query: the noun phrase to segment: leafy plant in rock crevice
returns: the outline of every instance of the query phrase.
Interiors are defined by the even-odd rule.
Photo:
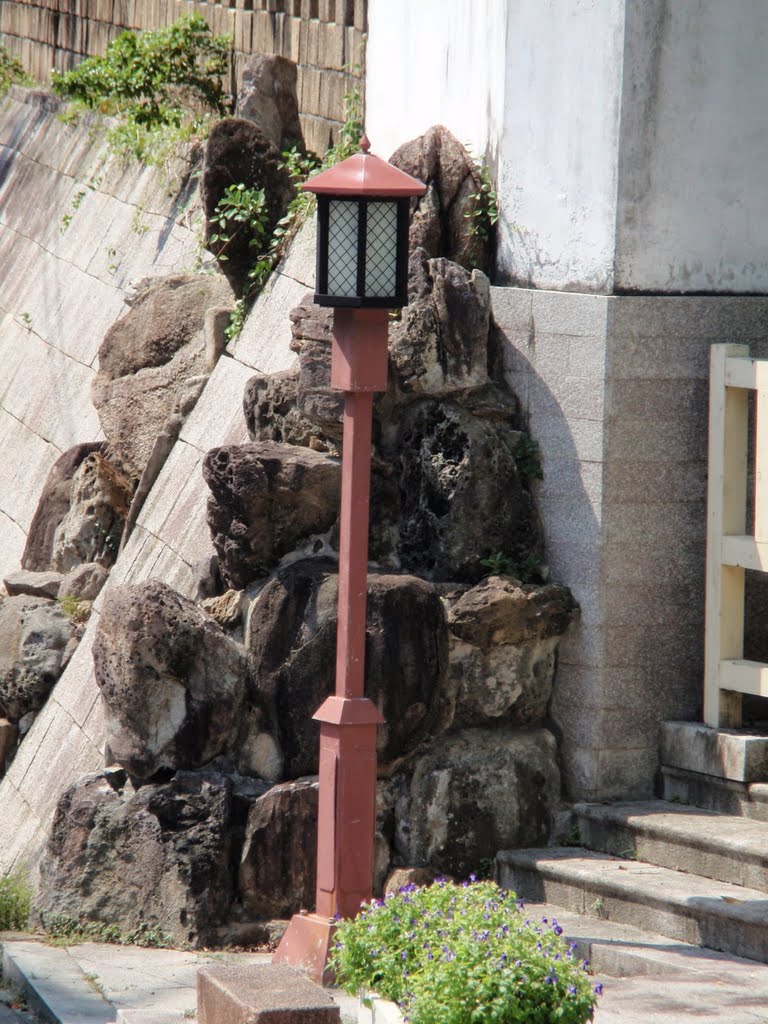
[[[498,197],[492,181],[489,168],[484,161],[474,158],[473,167],[476,184],[475,189],[468,197],[473,207],[465,212],[464,217],[471,221],[470,232],[485,241],[489,240],[499,217]]]
[[[281,153],[283,164],[295,188],[295,194],[282,218],[277,222],[264,252],[258,255],[248,275],[248,283],[244,294],[236,303],[225,333],[228,341],[234,340],[241,332],[250,307],[272,271],[282,257],[288,244],[309,215],[314,211],[315,199],[314,194],[301,191],[301,185],[315,172],[329,168],[358,151],[363,130],[362,99],[360,89],[355,87],[344,98],[344,121],[339,131],[337,141],[321,162],[315,154],[296,147]],[[238,189],[245,186],[237,185]]]

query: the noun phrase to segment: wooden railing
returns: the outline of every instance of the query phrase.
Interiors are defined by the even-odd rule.
[[[713,727],[737,728],[741,726],[742,694],[768,696],[768,664],[744,660],[744,591],[746,570],[768,572],[768,361],[751,359],[746,345],[720,344],[711,347],[710,366],[709,463],[707,542],[704,722]],[[754,490],[754,533],[747,534],[747,496],[749,433],[749,393],[755,391]]]

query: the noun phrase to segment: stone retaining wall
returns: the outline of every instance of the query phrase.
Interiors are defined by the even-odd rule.
[[[229,33],[233,40],[233,87],[239,83],[245,58],[252,52],[277,53],[298,64],[298,100],[305,140],[309,148],[323,154],[334,139],[343,118],[343,96],[361,84],[365,34],[367,27],[367,0],[191,0],[0,0],[0,40],[38,82],[49,83],[51,69],[66,71],[87,55],[103,55],[109,42],[125,29],[139,30],[158,28],[172,23],[182,14],[196,12],[203,16],[216,34]]]

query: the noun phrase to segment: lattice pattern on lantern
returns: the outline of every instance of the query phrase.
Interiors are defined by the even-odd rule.
[[[396,271],[397,263],[397,234],[398,222],[396,202],[370,202],[367,208],[366,264],[365,285],[366,297],[381,297],[394,296],[397,291]]]
[[[341,201],[331,201],[329,205],[328,283],[328,292],[335,295],[352,297],[357,295],[358,235],[358,221],[359,211],[357,202]]]

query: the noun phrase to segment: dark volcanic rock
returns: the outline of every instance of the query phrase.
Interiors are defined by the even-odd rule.
[[[57,603],[49,599],[24,596],[0,598],[0,716],[16,724],[24,716],[41,708],[64,670],[80,639],[81,631],[64,613]]]
[[[561,791],[554,738],[546,729],[468,729],[438,738],[409,768],[404,794],[398,803],[396,840],[399,854],[406,863],[416,866],[431,866],[463,879],[502,849],[546,845]]]
[[[205,946],[215,941],[215,929],[225,921],[233,898],[233,881],[230,868],[232,799],[230,782],[223,776],[179,772],[170,783],[145,785],[136,793],[125,782],[125,773],[112,770],[85,776],[67,789],[59,801],[50,838],[41,866],[41,880],[36,902],[37,914],[44,924],[61,915],[82,924],[90,922],[112,926],[128,941],[147,932],[159,933],[174,945]]]
[[[86,457],[93,453],[103,451],[104,442],[93,442],[76,445],[59,457],[50,470],[31,523],[21,563],[23,568],[32,571],[50,570],[55,531],[70,509],[72,480],[77,470]]]
[[[331,387],[331,352],[333,321],[333,309],[316,306],[310,293],[300,305],[290,312],[292,336],[291,349],[297,353],[299,358],[299,373],[297,399],[298,407],[301,414],[323,432],[337,438],[341,438],[344,395]]]
[[[321,561],[304,561],[288,567],[268,582],[252,605],[247,646],[252,677],[273,711],[273,730],[278,734],[285,757],[285,775],[293,777],[318,771],[318,728],[311,716],[334,689],[338,588],[334,565]],[[377,746],[381,769],[386,771],[427,736],[438,734],[449,725],[454,710],[446,684],[447,640],[444,611],[435,589],[425,581],[410,576],[370,575],[368,579],[365,693],[383,713],[387,724],[378,728]]]
[[[513,558],[529,553],[535,541],[532,500],[519,479],[513,450],[518,434],[503,422],[486,421],[450,402],[424,401],[407,408],[401,420],[395,449],[400,459],[396,471],[401,503],[397,551],[404,569],[437,580],[477,581],[485,572],[479,561],[501,551]]]
[[[208,522],[219,559],[221,577],[230,588],[240,589],[267,573],[285,555],[311,536],[326,533],[336,521],[339,507],[341,474],[339,461],[327,455],[307,449],[267,442],[217,448],[208,453],[203,463],[203,474],[211,493],[208,502]]]
[[[160,770],[199,767],[226,750],[240,722],[245,694],[245,661],[242,649],[201,609],[155,579],[140,584],[118,586],[109,591],[103,604],[93,650],[96,680],[106,706],[109,748],[114,762],[124,767],[134,779],[148,780]]]
[[[423,248],[430,257],[446,257],[468,268],[478,268],[487,272],[490,266],[490,242],[474,231],[477,205],[473,196],[479,192],[482,181],[470,155],[462,144],[443,126],[434,126],[424,135],[401,146],[389,159],[392,164],[427,184],[427,193],[413,203],[410,233],[410,249]]]
[[[210,222],[217,205],[229,186],[242,184],[247,188],[264,189],[266,204],[265,238],[268,239],[294,193],[294,187],[282,162],[280,152],[259,127],[249,121],[239,118],[228,118],[217,122],[210,133],[206,146],[201,183],[201,192],[206,221],[205,234],[206,244],[216,256],[223,254],[228,258],[220,262],[221,269],[237,295],[242,295],[257,251],[250,244],[254,237],[248,226],[232,223],[225,229],[230,238],[229,242],[210,242],[211,235],[221,233],[219,226]]]
[[[314,908],[316,882],[318,785],[317,778],[304,778],[275,786],[253,803],[248,818],[239,873],[239,883],[243,908],[254,918],[285,918],[304,909],[310,910]]]
[[[490,292],[488,280],[480,271],[469,272],[447,259],[427,259],[423,248],[412,253],[409,266],[409,304],[404,311],[402,320],[390,328],[390,347],[392,366],[405,393],[438,396],[483,387],[488,384],[488,345],[490,318]]]
[[[237,99],[236,115],[257,125],[265,135],[281,152],[297,144],[303,147],[303,136],[299,118],[297,94],[297,67],[294,62],[276,54],[254,53],[247,57],[243,66],[242,83]]]
[[[270,375],[256,375],[248,381],[244,390],[243,409],[249,435],[252,441],[271,441],[307,447],[317,428],[302,416],[298,406],[299,373],[297,368]]]

